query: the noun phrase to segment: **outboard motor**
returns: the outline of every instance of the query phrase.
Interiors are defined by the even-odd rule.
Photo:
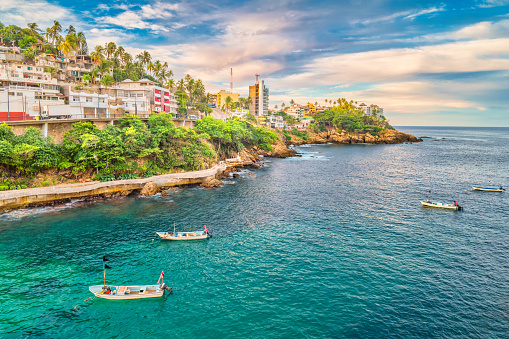
[[[212,232],[208,231],[207,230],[207,234],[210,236],[208,237],[212,237]]]
[[[161,289],[164,290],[169,291],[167,292],[172,293],[172,288],[168,287],[165,283],[162,283],[160,286]]]

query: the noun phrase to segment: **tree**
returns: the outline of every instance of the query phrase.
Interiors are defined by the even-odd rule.
[[[61,25],[58,21],[54,20],[54,24],[50,29],[51,36],[52,40],[52,45],[56,47],[55,43],[57,40],[62,30],[62,26]]]
[[[18,46],[23,49],[30,47],[32,44],[37,43],[37,39],[35,37],[31,36],[26,36],[24,37],[18,41]]]
[[[104,60],[104,49],[101,45],[97,45],[94,50],[90,55],[95,62],[98,63],[99,63]]]
[[[114,42],[110,42],[106,44],[106,48],[105,49],[107,54],[107,58],[110,59],[110,58],[115,52],[117,48],[116,44]]]
[[[68,35],[69,34],[76,33],[76,31],[74,27],[75,26],[70,25],[69,26],[65,31]]]
[[[86,40],[86,38],[83,32],[79,32],[76,36],[77,52],[78,55],[86,55],[88,52],[88,48]]]
[[[74,52],[78,50],[78,46],[76,34],[74,33],[69,33],[71,34],[67,34],[65,39],[58,47],[58,48],[61,52],[65,56],[73,54]]]
[[[290,103],[292,106],[295,104],[295,101],[292,99],[291,98]]]
[[[37,23],[33,22],[35,23],[28,23],[28,25],[27,26],[31,36],[38,39],[43,40],[40,34],[41,31]]]

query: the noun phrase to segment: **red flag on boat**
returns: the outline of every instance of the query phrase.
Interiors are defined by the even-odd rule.
[[[159,284],[162,278],[163,280],[164,278],[164,269],[160,274],[160,276],[157,283],[159,286]]]
[[[209,233],[208,232],[206,225],[204,225],[204,229],[205,233]]]

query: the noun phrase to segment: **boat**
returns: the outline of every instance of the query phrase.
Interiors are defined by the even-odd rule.
[[[103,285],[95,285],[89,287],[89,291],[96,297],[105,299],[116,300],[141,299],[162,297],[166,291],[172,294],[172,288],[168,287],[164,282],[164,271],[161,272],[157,284],[151,285],[126,285],[122,286],[118,285],[107,285],[105,281],[106,280],[105,275],[106,269],[112,268],[104,263],[109,260],[103,255],[103,261],[104,281]]]
[[[175,224],[173,232],[156,232],[157,235],[163,240],[185,241],[188,240],[197,240],[206,239],[212,237],[212,233],[208,231],[206,225],[204,225],[204,231],[182,232],[175,232]]]
[[[204,231],[196,231],[192,232],[156,232],[157,235],[163,240],[174,240],[179,241],[192,240],[208,239],[211,235]]]
[[[505,189],[501,186],[497,187],[499,188],[495,188],[477,187],[473,186],[472,189],[475,191],[481,191],[498,192],[503,192]]]
[[[446,204],[438,202],[435,202],[420,200],[422,206],[427,207],[440,208],[444,209],[463,210],[463,207],[456,204],[455,205],[451,204]]]
[[[162,297],[167,289],[171,294],[171,288],[167,287],[165,283],[155,285],[131,285],[125,286],[103,285],[97,285],[89,287],[89,291],[93,293],[96,297],[105,299],[118,300],[136,299],[151,298]]]

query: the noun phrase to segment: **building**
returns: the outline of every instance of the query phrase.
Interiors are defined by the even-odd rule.
[[[304,118],[305,112],[306,110],[302,106],[294,104],[286,110],[286,113],[296,119],[300,120]]]
[[[269,90],[264,84],[264,80],[258,80],[255,85],[249,85],[249,95],[252,99],[252,103],[250,104],[249,109],[250,113],[256,116],[268,115],[269,99]]]
[[[275,129],[275,128],[279,129],[283,129],[285,126],[285,124],[283,120],[283,117],[278,115],[271,115],[273,116],[269,116],[269,127]]]
[[[61,87],[57,84],[57,80],[51,78],[51,74],[44,72],[42,68],[34,66],[10,64],[0,64],[0,120],[4,121],[9,120],[27,120],[38,119],[46,117],[52,112],[59,115],[64,114],[65,98],[62,92]]]
[[[89,74],[97,64],[89,55],[80,55],[69,58],[60,57],[52,54],[41,54],[35,59],[36,66],[44,68],[50,68],[56,70],[56,77],[62,81],[74,81],[81,82],[84,74]],[[112,75],[112,69],[109,74]]]
[[[217,102],[217,94],[208,94],[208,103],[211,108],[216,108]]]
[[[134,81],[127,79],[122,82],[118,83],[116,87],[112,87],[111,90],[115,90],[115,97],[122,99],[125,107],[125,111],[132,114],[139,108],[137,103],[146,103],[144,109],[147,113],[156,112],[165,112],[177,114],[178,105],[174,95],[170,90],[156,85],[156,83],[147,79],[142,79],[138,81]]]
[[[114,86],[101,89],[101,93],[94,91],[79,91],[75,89],[69,88],[69,103],[71,107],[71,114],[74,116],[80,116],[86,118],[113,117],[128,114],[148,117],[153,112],[166,112],[176,114],[178,106],[173,94],[170,90],[157,86],[154,82],[147,79],[136,81],[127,79]]]
[[[25,60],[25,59],[23,54],[21,54],[21,49],[17,47],[0,46],[0,60],[5,62],[6,61],[14,61],[21,62]]]
[[[357,109],[363,112],[364,114],[369,115],[383,115],[384,109],[376,105],[373,104],[369,105],[369,106],[364,103],[361,103],[358,107],[357,105]]]
[[[224,90],[222,90],[216,94],[216,102],[217,108],[222,109],[226,102],[226,98],[229,96],[230,98],[231,96],[232,102],[238,102],[240,94],[238,93],[234,93],[228,92]]]

